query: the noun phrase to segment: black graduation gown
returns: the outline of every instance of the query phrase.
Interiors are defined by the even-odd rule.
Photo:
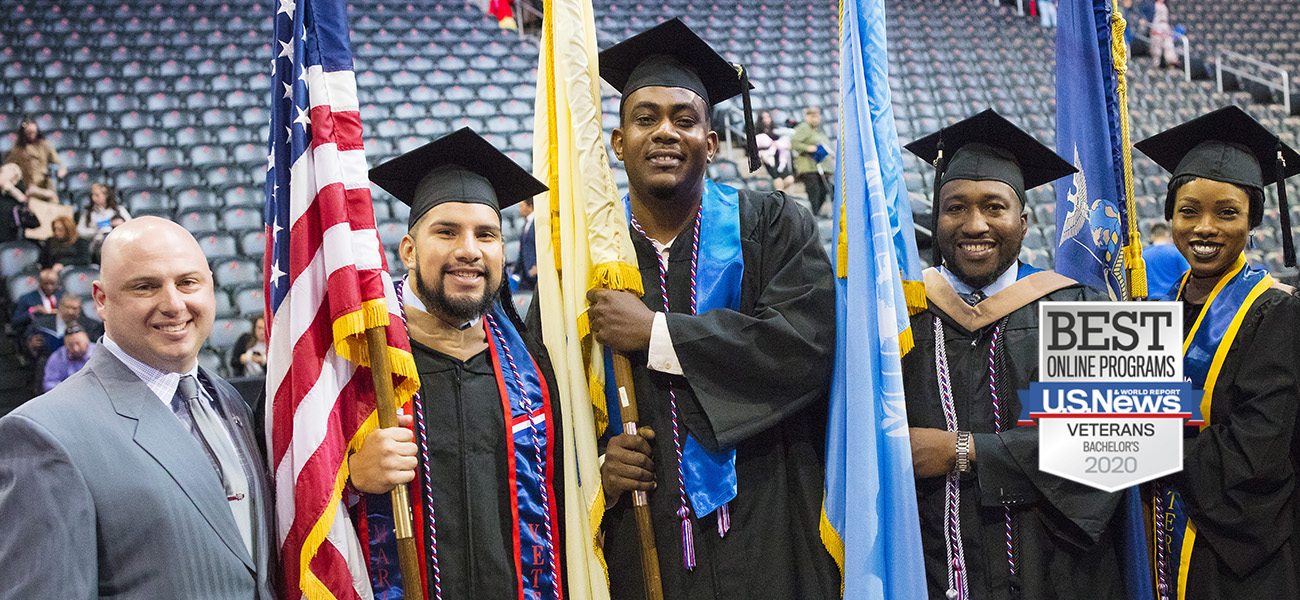
[[[988,362],[993,324],[970,332],[933,304],[910,319],[916,347],[902,359],[909,426],[946,429],[935,364],[934,315],[943,322],[958,429],[971,431],[977,460],[973,473],[963,477],[960,488],[960,522],[971,598],[981,600],[1010,599],[1010,567],[1006,548],[1005,507],[1012,508],[1016,559],[1022,599],[1028,600],[1077,599],[1102,600],[1124,598],[1121,541],[1110,522],[1121,514],[1115,510],[1122,494],[1110,494],[1038,471],[1038,427],[1015,427],[1021,404],[1012,390],[1027,389],[1038,377],[1038,301],[1090,301],[1098,296],[1077,283],[1048,294],[1009,313],[1005,328],[1006,368],[997,373],[1004,432],[995,434]],[[917,479],[917,495],[929,598],[943,600],[948,586],[945,523],[945,476]]]
[[[428,433],[441,587],[443,600],[517,597],[517,569],[514,560],[511,502],[513,491],[509,484],[505,415],[488,349],[463,362],[412,340],[411,344],[421,383],[421,393]],[[554,475],[558,518],[563,519],[563,463],[560,413],[551,368],[544,349],[524,334],[525,341],[546,380],[553,403]],[[563,522],[556,522],[552,529],[564,570]],[[433,567],[427,564],[427,594],[433,599]],[[428,549],[427,526],[419,524],[419,534]],[[413,498],[419,498],[419,489],[413,489]]]
[[[1210,417],[1211,426],[1202,431],[1190,426],[1184,449],[1184,471],[1165,479],[1182,492],[1191,522],[1197,527],[1186,597],[1197,600],[1274,598],[1300,598],[1300,496],[1296,473],[1300,466],[1296,425],[1300,393],[1300,355],[1296,351],[1296,337],[1300,332],[1300,299],[1279,290],[1265,290],[1245,316],[1216,381]],[[1198,308],[1183,323],[1190,330]]]
[[[649,494],[665,599],[839,598],[840,572],[820,540],[818,525],[823,494],[825,431],[835,326],[832,271],[811,216],[783,194],[740,192],[740,223],[744,269],[740,310],[713,310],[697,316],[689,316],[690,236],[679,238],[670,251],[668,328],[686,378],[670,376],[647,369],[645,352],[630,355],[642,424],[656,431],[652,446],[657,488]],[[715,514],[694,521],[697,566],[691,573],[684,569],[677,478],[668,395],[668,383],[675,383],[683,425],[705,448],[735,447],[739,496],[730,503],[732,526],[725,538],[719,538]],[[638,541],[630,498],[624,497],[604,517],[605,549],[613,599],[644,599]],[[657,255],[646,238],[632,230],[648,308],[662,312]]]

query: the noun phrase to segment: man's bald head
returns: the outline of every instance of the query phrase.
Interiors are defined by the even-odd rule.
[[[148,216],[128,221],[115,229],[107,236],[101,249],[102,256],[100,278],[94,284],[94,299],[105,326],[106,335],[132,357],[162,371],[185,373],[194,367],[198,352],[211,331],[215,309],[212,274],[201,248],[192,235],[176,223],[156,217]]]

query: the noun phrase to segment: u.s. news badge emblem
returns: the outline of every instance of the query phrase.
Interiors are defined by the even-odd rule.
[[[1044,302],[1040,304],[1039,381],[1020,391],[1021,405],[1020,425],[1039,425],[1040,470],[1106,491],[1112,492],[1182,470],[1184,426],[1202,424],[1199,405],[1201,396],[1183,376],[1183,346],[1181,302]]]

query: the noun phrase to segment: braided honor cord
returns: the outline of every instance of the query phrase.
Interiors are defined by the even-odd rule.
[[[947,475],[945,487],[945,497],[946,545],[948,576],[948,589],[946,593],[948,600],[969,600],[969,594],[963,545],[961,539],[960,514],[960,475],[954,470]],[[936,372],[941,395],[942,405],[947,431],[956,432],[958,427],[947,361],[946,343],[942,322],[936,315],[933,320],[936,351]]]
[[[679,496],[679,506],[677,514],[681,521],[684,566],[688,570],[693,570],[696,565],[693,534],[690,518],[690,511],[685,488],[682,444],[675,387],[670,384],[669,393],[672,433],[675,455],[677,459],[677,480]],[[691,257],[690,302],[692,315],[696,314],[696,282],[698,262],[699,236],[702,213],[697,213],[693,236],[693,244]],[[666,282],[666,266],[663,260],[657,259],[661,294],[665,313],[669,311],[669,301]],[[633,216],[630,222],[634,229],[649,241],[648,236]]]

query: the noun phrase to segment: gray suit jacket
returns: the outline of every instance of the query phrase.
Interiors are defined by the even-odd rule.
[[[210,459],[172,411],[110,351],[94,352],[88,366],[46,394],[28,402],[0,420],[0,599],[58,598],[67,599],[111,598],[170,599],[272,599],[276,588],[277,554],[272,531],[273,508],[268,475],[254,442],[250,410],[229,384],[201,368],[201,378],[221,407],[246,464],[255,510],[255,557],[245,547]]]

